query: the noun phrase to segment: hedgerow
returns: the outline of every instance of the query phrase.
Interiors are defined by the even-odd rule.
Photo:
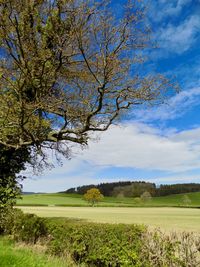
[[[48,227],[51,238],[48,247],[50,252],[57,255],[62,255],[69,252],[75,261],[80,262],[84,262],[91,266],[141,266],[139,256],[142,245],[142,236],[145,230],[144,226],[130,225],[117,225],[103,224],[79,222],[78,223],[72,222],[63,223],[58,224],[58,222],[51,222]]]
[[[155,230],[149,231],[147,227],[138,225],[113,224],[107,224],[91,223],[80,220],[63,219],[53,218],[41,218],[31,214],[25,214],[19,210],[14,210],[7,212],[7,216],[0,216],[1,220],[1,233],[10,234],[15,240],[30,243],[43,242],[46,248],[48,253],[55,255],[64,257],[69,255],[78,263],[84,263],[89,266],[122,267],[130,266],[139,267],[195,267],[200,266],[200,235],[196,233],[164,233],[159,230]]]

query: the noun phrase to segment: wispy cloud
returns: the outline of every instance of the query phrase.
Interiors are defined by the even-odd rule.
[[[91,143],[89,150],[85,151],[84,155],[84,159],[88,161],[92,164],[103,166],[128,167],[150,170],[177,171],[194,169],[195,168],[200,168],[200,155],[199,144],[195,138],[191,139],[192,144],[185,141],[183,139],[179,140],[180,133],[173,133],[169,135],[163,135],[163,132],[156,132],[157,129],[140,124],[131,124],[130,121],[127,125],[123,125],[123,128],[113,126],[109,132],[103,134],[99,143]]]
[[[72,187],[75,187],[86,184],[94,184],[95,182],[95,178],[82,175],[78,176],[71,176],[71,177],[66,175],[61,177],[57,174],[56,174],[54,178],[55,179],[51,179],[46,175],[44,175],[40,177],[37,177],[37,179],[30,179],[30,178],[23,181],[23,190],[26,192],[60,192]]]
[[[200,17],[196,15],[194,15],[182,22],[181,21],[179,25],[174,25],[170,23],[168,24],[164,27],[159,30],[157,36],[158,43],[160,47],[161,48],[174,53],[180,54],[186,51],[194,44],[197,39],[200,32]]]
[[[196,87],[191,89],[186,89],[177,94],[168,100],[167,103],[159,106],[146,109],[139,109],[135,111],[133,111],[133,115],[136,119],[136,120],[144,122],[152,122],[158,120],[163,121],[170,120],[181,117],[187,112],[196,106],[199,105],[200,99],[200,87]]]
[[[147,179],[148,181],[153,182],[157,184],[164,184],[187,183],[199,183],[200,181],[200,175],[194,175],[189,172],[185,173],[180,173],[182,172],[173,175],[159,176],[158,176],[154,178]]]
[[[151,2],[149,7],[152,17],[151,15],[151,20],[158,22],[160,22],[164,20],[168,17],[175,17],[179,15],[184,8],[188,5],[192,3],[192,0],[170,0],[172,1],[166,0],[157,0]]]

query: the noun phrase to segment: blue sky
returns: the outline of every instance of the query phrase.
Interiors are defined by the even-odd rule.
[[[157,107],[132,110],[128,120],[121,122],[119,126],[114,125],[106,132],[97,136],[84,151],[74,146],[72,160],[63,160],[63,165],[35,176],[29,171],[28,178],[23,182],[24,191],[47,192],[56,192],[80,185],[86,184],[124,180],[142,180],[151,181],[157,184],[165,183],[196,182],[200,183],[200,0],[149,0],[147,4],[148,8],[148,22],[151,26],[153,31],[152,36],[158,45],[158,49],[152,51],[149,56],[149,60],[145,67],[149,71],[162,73],[177,80],[181,88],[180,93],[169,99],[167,104]],[[124,1],[114,0],[113,9],[117,10]]]

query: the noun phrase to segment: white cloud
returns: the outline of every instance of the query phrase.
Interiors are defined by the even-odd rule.
[[[76,187],[80,185],[87,184],[93,184],[95,180],[94,178],[88,177],[83,175],[81,176],[72,176],[72,177],[65,175],[65,177],[60,177],[57,173],[54,178],[55,179],[51,179],[46,175],[41,177],[37,177],[37,179],[25,179],[23,183],[23,190],[26,192],[60,192],[72,187]]]
[[[150,182],[152,182],[158,184],[169,184],[174,183],[172,184],[179,183],[199,183],[200,181],[200,175],[194,175],[190,173],[178,173],[174,175],[162,176],[157,176],[156,178],[146,179]]]
[[[158,22],[160,22],[164,20],[168,17],[174,17],[178,16],[182,12],[183,8],[187,7],[187,5],[191,4],[192,0],[159,0],[151,2],[150,7],[150,14],[153,15],[149,18],[152,20]]]
[[[101,140],[97,143],[91,143],[89,149],[84,153],[83,158],[93,164],[103,166],[128,167],[150,170],[175,171],[183,171],[200,168],[200,150],[198,150],[199,146],[195,138],[191,138],[192,145],[179,137],[179,135],[183,137],[183,132],[165,136],[156,132],[155,129],[139,124],[130,124],[130,123],[122,127],[113,126],[109,131],[102,134]]]
[[[200,144],[200,128],[194,128],[196,129],[192,129],[185,131],[180,132],[177,134],[173,134],[171,135],[171,139],[175,141],[179,141],[187,143],[189,145],[190,145],[194,144],[195,146],[199,144]]]
[[[200,17],[196,15],[194,15],[182,22],[177,26],[178,25],[169,24],[165,27],[161,28],[157,35],[158,43],[161,49],[162,48],[163,48],[168,51],[175,53],[180,54],[188,50],[195,42],[197,40],[198,34],[200,31]]]
[[[186,89],[177,94],[169,99],[166,104],[161,105],[157,107],[147,108],[149,109],[143,109],[133,110],[132,115],[139,121],[147,122],[148,121],[162,120],[163,121],[174,119],[182,116],[187,112],[196,106],[199,105],[200,99],[200,87],[196,87],[191,89]]]
[[[103,180],[99,181],[96,179],[98,171],[102,171],[109,167],[114,168],[118,167],[127,168],[138,169],[145,171],[160,171],[164,173],[182,173],[182,177],[188,177],[184,172],[192,171],[200,169],[200,128],[179,132],[161,131],[156,128],[141,124],[129,122],[120,126],[112,126],[109,130],[101,135],[99,142],[89,142],[89,148],[70,161],[65,161],[63,167],[56,168],[52,172],[48,172],[34,180],[28,179],[24,181],[24,191],[40,191],[51,192],[60,191],[70,187],[87,184],[103,182]],[[156,182],[167,181],[167,177],[159,177]],[[109,179],[104,180],[109,181]]]

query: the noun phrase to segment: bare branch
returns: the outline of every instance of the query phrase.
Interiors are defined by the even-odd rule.
[[[120,19],[115,17],[107,4],[106,9],[104,1],[96,2],[91,0],[83,1],[72,0],[68,1],[31,1],[1,0],[0,5],[0,49],[3,53],[0,57],[0,144],[9,148],[16,148],[30,146],[40,153],[47,146],[69,156],[69,143],[76,143],[86,145],[90,136],[91,131],[105,131],[113,124],[120,115],[137,105],[156,104],[162,103],[165,98],[174,92],[175,85],[160,74],[144,76],[137,72],[137,64],[143,63],[143,58],[138,59],[138,53],[150,47],[149,32],[145,24],[143,8],[138,4],[129,5]],[[66,144],[65,149],[58,145],[62,142]]]

